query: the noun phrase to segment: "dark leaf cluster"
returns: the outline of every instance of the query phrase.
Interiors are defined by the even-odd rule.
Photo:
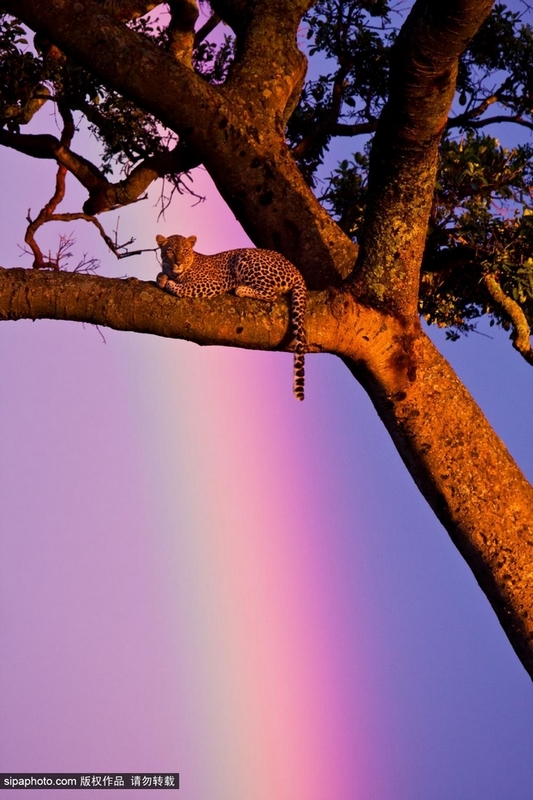
[[[80,112],[88,122],[91,130],[102,146],[102,160],[100,166],[104,173],[111,173],[116,166],[127,172],[142,159],[165,152],[176,139],[163,129],[155,118],[104,85],[72,59],[66,57],[48,42],[37,36],[31,42],[26,31],[18,21],[3,13],[0,17],[0,55],[2,62],[0,73],[0,122],[10,130],[19,132],[21,125],[28,123],[38,107],[31,101],[36,97],[49,98],[74,112]],[[197,72],[210,82],[223,84],[233,57],[234,47],[233,38],[226,36],[220,44],[202,40],[195,51],[193,65]],[[129,26],[159,46],[167,48],[169,43],[168,30],[157,16],[150,15],[130,21]]]
[[[39,93],[43,94],[43,86],[48,77],[46,66],[28,48],[27,32],[18,21],[4,13],[0,13],[0,59],[2,67],[0,71],[0,126],[12,131],[18,131],[21,125],[27,123],[31,117],[28,110],[28,106]]]
[[[222,42],[218,43],[210,40],[205,40],[199,43],[193,54],[193,66],[195,70],[199,74],[210,83],[217,85],[223,84],[227,77],[235,52],[235,41],[234,36],[224,35]]]

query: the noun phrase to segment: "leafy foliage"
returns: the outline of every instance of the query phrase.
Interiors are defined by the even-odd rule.
[[[127,170],[132,163],[166,149],[168,138],[158,125],[156,120],[116,93],[110,91],[92,75],[49,43],[36,36],[33,49],[29,45],[26,32],[19,23],[6,15],[0,17],[0,47],[3,65],[0,74],[0,121],[10,130],[19,131],[21,125],[30,121],[32,115],[25,113],[32,98],[37,93],[43,91],[57,103],[84,115],[103,147],[102,166],[104,172],[109,172],[118,164]],[[142,33],[155,39],[161,35],[161,30],[156,30],[143,19],[131,24]]]
[[[359,241],[364,218],[369,160],[367,152],[356,152],[351,160],[343,159],[329,177],[326,190],[322,194],[321,199],[328,209],[338,221],[343,230],[354,240]]]
[[[533,148],[528,145],[518,146],[510,150],[501,146],[492,136],[470,132],[458,141],[446,138],[441,149],[441,164],[428,236],[420,308],[428,321],[460,330],[468,330],[473,319],[487,313],[506,327],[507,323],[501,316],[498,308],[493,307],[483,288],[482,278],[487,273],[496,274],[506,292],[524,307],[527,316],[532,314],[533,276],[529,257],[533,244],[533,223],[531,200],[533,177],[531,162]]]
[[[525,120],[531,120],[533,81],[533,66],[531,62],[531,56],[533,44],[532,31],[529,25],[522,24],[520,12],[509,10],[504,4],[496,4],[491,14],[479,31],[461,60],[457,87],[461,104],[465,107],[466,114],[471,113],[488,98],[498,103],[500,110],[507,110],[519,115],[525,115]]]
[[[0,14],[0,57],[3,67],[1,71],[0,92],[0,123],[4,125],[10,130],[18,130],[19,126],[25,122],[24,110],[47,76],[44,66],[27,48],[26,32],[18,21],[4,14]]]

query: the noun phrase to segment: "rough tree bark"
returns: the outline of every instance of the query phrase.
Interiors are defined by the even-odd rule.
[[[435,179],[437,148],[453,98],[458,57],[491,9],[492,0],[417,0],[398,40],[389,99],[380,121],[371,158],[370,197],[366,217],[364,243],[356,263],[356,249],[320,206],[303,179],[285,143],[282,130],[303,82],[305,63],[296,46],[296,27],[312,0],[217,0],[212,4],[219,16],[233,26],[238,38],[236,62],[224,87],[212,87],[191,71],[187,46],[169,53],[155,47],[106,13],[92,0],[3,0],[4,7],[61,49],[176,132],[212,176],[220,192],[256,245],[280,250],[302,270],[310,290],[306,326],[311,351],[336,353],[364,386],[418,486],[470,566],[527,671],[533,678],[533,490],[462,384],[420,328],[417,307],[420,267]],[[161,293],[152,283],[16,269],[0,271],[0,319],[45,318],[79,320],[119,329],[187,339],[198,343],[281,350],[289,345],[287,305],[282,299],[269,314],[262,303],[226,296],[211,301],[178,299]]]

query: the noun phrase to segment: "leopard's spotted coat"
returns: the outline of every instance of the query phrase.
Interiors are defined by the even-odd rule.
[[[306,287],[302,276],[295,266],[282,255],[274,251],[250,248],[237,249],[210,255],[204,255],[193,250],[196,236],[184,237],[178,234],[167,237],[157,235],[156,240],[161,251],[162,271],[157,277],[157,284],[166,291],[181,297],[212,297],[234,290],[238,297],[250,297],[268,302],[276,301],[278,295],[291,292],[291,320],[294,339],[294,349],[293,392],[298,400],[304,400],[304,356],[306,349],[306,338],[304,325],[306,301]]]

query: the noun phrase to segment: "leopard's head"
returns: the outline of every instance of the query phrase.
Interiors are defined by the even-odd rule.
[[[194,259],[193,247],[196,242],[196,236],[185,237],[178,235],[172,235],[167,238],[161,235],[156,235],[156,242],[160,249],[161,253],[162,270],[169,278],[174,279],[179,278],[192,266]]]

